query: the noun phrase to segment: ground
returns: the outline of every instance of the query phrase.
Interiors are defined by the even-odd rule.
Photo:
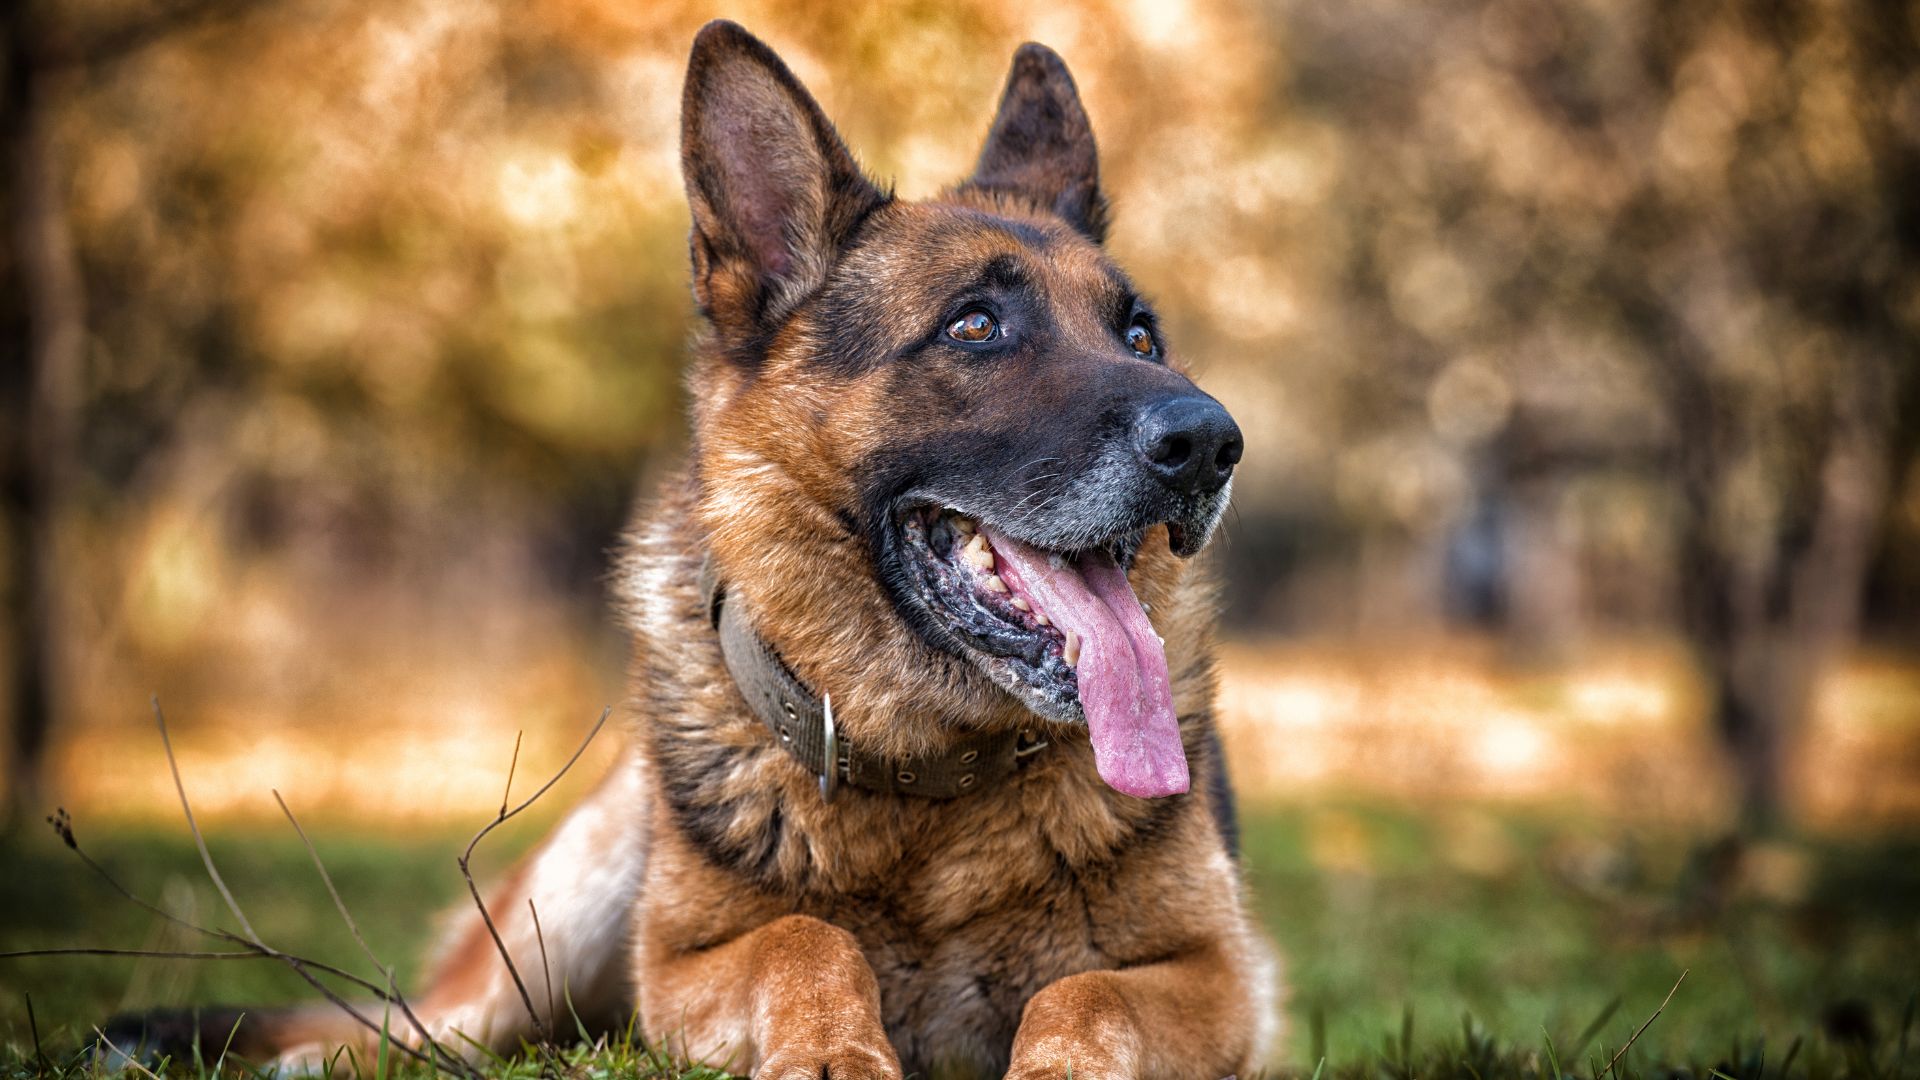
[[[1556,1059],[1568,1075],[1592,1076],[1659,1006],[1684,971],[1687,978],[1620,1067],[1653,1076],[1671,1064],[1756,1080],[1793,1052],[1796,1075],[1920,1076],[1920,1031],[1909,1030],[1920,979],[1920,842],[1908,834],[1806,835],[1738,849],[1671,828],[1633,827],[1564,810],[1350,804],[1248,808],[1244,859],[1254,900],[1288,961],[1290,1032],[1275,1067],[1338,1076],[1549,1074]],[[55,1058],[71,1051],[95,1021],[116,1010],[155,1004],[292,1000],[311,992],[273,963],[60,958],[0,961],[0,1076],[32,1072],[34,1040],[25,1005],[31,994],[41,1047]],[[433,912],[459,898],[458,833],[381,831],[310,824],[321,853],[374,951],[415,975]],[[20,832],[0,844],[0,949],[85,945],[154,948],[196,947],[103,885],[49,830]],[[253,923],[269,943],[362,971],[366,968],[291,830],[221,825],[209,836],[215,856]],[[205,922],[230,925],[182,826],[94,832],[77,822],[79,843],[137,894]],[[653,1068],[643,1057],[619,1049],[575,1055],[574,1072],[637,1075]],[[495,868],[539,834],[539,822],[515,823],[482,861]]]

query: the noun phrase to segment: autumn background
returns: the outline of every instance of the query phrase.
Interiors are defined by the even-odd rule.
[[[611,0],[23,0],[6,11],[0,477],[7,830],[0,843],[0,946],[166,942],[154,919],[115,900],[38,823],[55,804],[73,812],[82,844],[168,909],[217,917],[177,812],[147,700],[159,694],[202,821],[265,924],[303,948],[346,944],[271,800],[277,789],[318,835],[376,941],[414,974],[427,913],[459,888],[453,836],[491,815],[519,732],[525,776],[553,768],[621,687],[621,644],[606,613],[605,558],[635,497],[681,455],[686,213],[677,165],[679,84],[692,32],[716,14],[739,19],[787,57],[871,171],[920,196],[966,173],[1015,45],[1044,40],[1067,57],[1092,114],[1117,215],[1111,247],[1165,313],[1172,341],[1247,432],[1232,519],[1213,555],[1227,602],[1223,720],[1249,821],[1249,879],[1293,965],[1287,1064],[1373,1049],[1408,1023],[1503,1036],[1620,1043],[1684,968],[1694,972],[1644,1049],[1736,1060],[1758,1041],[1891,1057],[1920,976],[1920,2],[1903,1],[1291,0],[733,4]],[[111,1008],[296,995],[285,978],[155,961],[0,961],[0,1040],[26,1046],[25,993],[69,1045]],[[610,752],[603,744],[545,812],[557,812]],[[496,865],[539,831],[506,836]]]

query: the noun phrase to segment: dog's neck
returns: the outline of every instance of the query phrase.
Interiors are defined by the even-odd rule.
[[[837,731],[830,694],[818,695],[794,674],[775,649],[754,630],[744,602],[731,600],[709,557],[701,561],[700,590],[708,623],[718,636],[725,667],[748,706],[787,751],[818,779],[823,796],[830,801],[840,786],[849,785],[871,791],[936,799],[955,798],[988,790],[1020,770],[1032,756],[1049,747],[1038,726],[1014,731],[987,731],[960,736],[938,752],[899,758],[876,753]]]

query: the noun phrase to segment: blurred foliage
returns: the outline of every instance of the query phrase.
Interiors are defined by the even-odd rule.
[[[697,25],[720,13],[743,21],[788,57],[874,172],[924,195],[966,172],[1015,43],[1038,38],[1066,55],[1090,104],[1117,208],[1116,253],[1165,310],[1176,347],[1238,416],[1250,442],[1223,562],[1239,627],[1385,638],[1483,623],[1531,654],[1560,655],[1596,632],[1709,634],[1689,608],[1761,622],[1799,595],[1840,598],[1778,632],[1790,644],[1832,623],[1844,637],[1863,587],[1880,626],[1910,630],[1920,609],[1915,341],[1920,339],[1920,6],[1909,0],[1623,4],[1574,0],[1069,2],[1031,9],[997,0],[895,4],[432,0],[25,0],[40,29],[54,187],[76,265],[83,332],[73,444],[54,535],[62,723],[130,718],[154,687],[231,716],[392,721],[417,714],[408,672],[495,668],[532,642],[616,668],[596,616],[598,582],[632,492],[681,453],[680,365],[690,321],[676,144],[683,55]]]
[[[1442,538],[1515,469],[1553,473],[1546,527],[1578,533],[1584,558],[1671,571],[1658,526],[1671,493],[1633,469],[1677,438],[1662,386],[1673,332],[1693,335],[1720,406],[1739,414],[1725,529],[1744,543],[1771,534],[1835,397],[1912,348],[1920,305],[1910,164],[1920,140],[1913,5],[1896,3],[1620,5],[1497,0],[1432,5],[1197,2],[1135,5],[753,5],[728,9],[788,54],[874,170],[921,194],[965,173],[1013,43],[1032,36],[1061,48],[1085,85],[1120,214],[1118,253],[1171,312],[1176,337],[1253,434],[1240,491],[1244,516],[1307,518],[1298,540],[1240,536],[1249,548],[1382,531]],[[506,8],[480,0],[255,0],[182,28],[123,60],[63,77],[58,130],[88,312],[84,506],[112,518],[171,502],[214,517],[242,550],[316,545],[333,561],[431,572],[462,539],[502,528],[589,579],[627,497],[635,463],[678,447],[677,375],[688,316],[676,143],[681,57],[707,6],[550,0]],[[1663,614],[1658,574],[1609,576],[1601,611]],[[57,26],[108,26],[142,6],[100,1],[51,9]],[[1919,490],[1897,504],[1900,530],[1920,527]]]

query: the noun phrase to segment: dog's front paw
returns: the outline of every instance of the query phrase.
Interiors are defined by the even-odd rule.
[[[1055,1046],[1056,1053],[1028,1053],[1015,1056],[1005,1080],[1133,1080],[1134,1072],[1124,1067],[1111,1056],[1092,1046]]]
[[[1137,1066],[1139,1033],[1134,1014],[1108,973],[1094,972],[1067,977],[1047,986],[1029,1000],[1016,1033],[1007,1080],[1133,1080],[1141,1070]]]
[[[879,1048],[842,1045],[826,1049],[815,1047],[795,1047],[778,1050],[766,1057],[753,1074],[753,1080],[902,1080],[902,1070],[891,1047],[883,1043]]]

